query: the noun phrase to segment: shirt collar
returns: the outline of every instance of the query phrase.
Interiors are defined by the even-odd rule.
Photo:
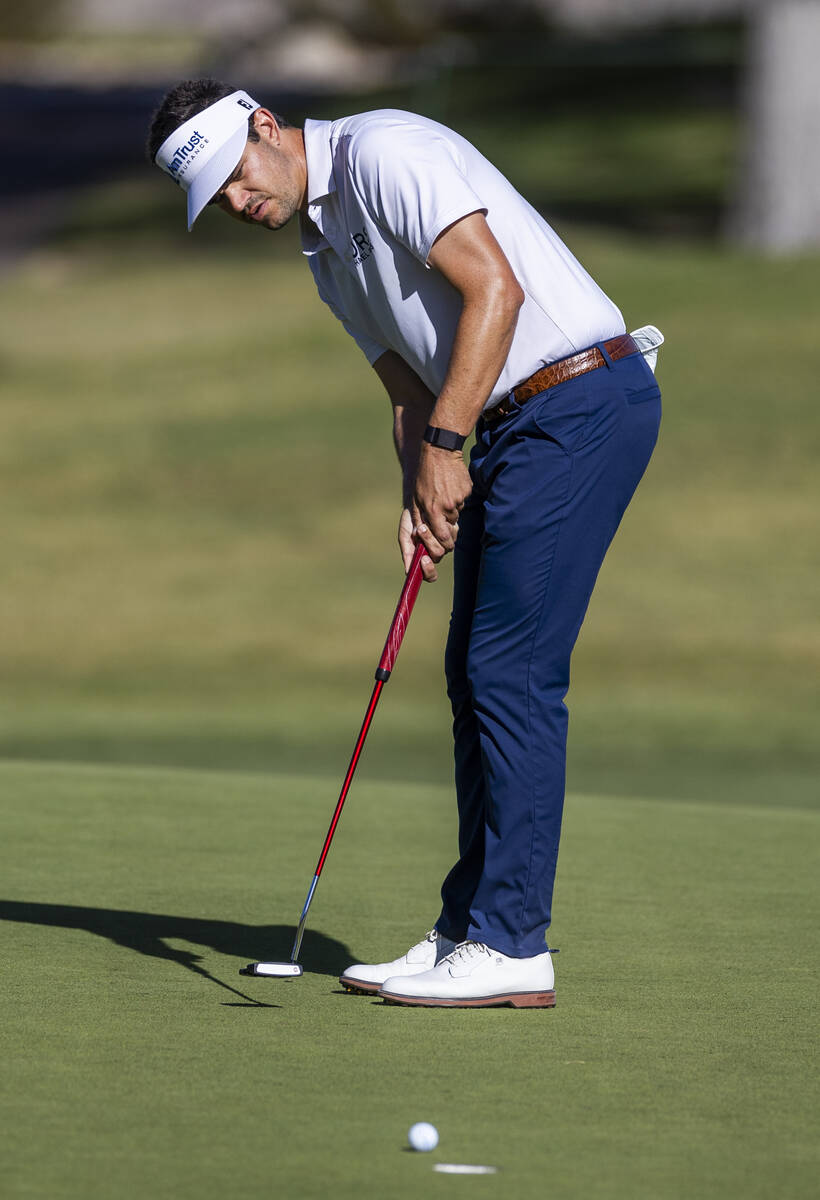
[[[301,241],[303,254],[311,256],[330,247],[323,231],[322,211],[320,202],[336,190],[334,178],[330,142],[331,122],[307,119],[304,126],[304,139],[307,169],[307,213],[313,225],[301,221]]]
[[[336,190],[334,178],[330,141],[332,122],[309,119],[304,124],[304,138],[307,166],[308,208]]]

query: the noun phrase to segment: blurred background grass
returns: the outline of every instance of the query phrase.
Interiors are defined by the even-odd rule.
[[[178,193],[147,166],[63,195],[46,231],[7,273],[0,300],[0,492],[5,538],[0,595],[0,754],[18,758],[332,772],[343,771],[400,582],[394,537],[400,494],[390,438],[389,406],[373,373],[315,296],[294,228],[275,235],[238,228],[212,212],[187,236]],[[393,103],[448,121],[471,137],[550,218],[625,314],[629,328],[656,322],[668,337],[658,365],[666,409],[659,448],[608,558],[575,657],[571,694],[570,787],[579,790],[803,805],[816,802],[818,677],[817,482],[818,258],[808,255],[768,259],[727,247],[718,237],[737,149],[738,32],[719,28],[648,43],[635,38],[597,48],[560,39],[532,48],[521,35],[502,44],[494,71],[474,61],[352,96],[325,96],[289,113],[298,120]],[[363,766],[376,777],[449,780],[450,760],[441,660],[449,603],[449,564],[439,586],[425,589]]]

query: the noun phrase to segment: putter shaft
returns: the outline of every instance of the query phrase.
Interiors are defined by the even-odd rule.
[[[363,748],[381,692],[393,669],[422,580],[421,560],[426,551],[422,543],[416,549],[403,586],[376,672],[376,680],[326,837],[298,924],[291,959],[292,964],[297,962],[310,906]]]
[[[309,908],[317,885],[319,876],[315,874],[311,883],[298,925],[290,961],[295,964],[298,960]]]
[[[309,910],[362,750],[381,692],[391,673],[423,578],[420,561],[426,552],[424,545],[418,544],[404,583],[375,675],[376,681],[354,749],[328,831],[297,927],[290,963],[251,963],[239,972],[243,975],[275,977],[296,977],[302,973],[298,960]]]

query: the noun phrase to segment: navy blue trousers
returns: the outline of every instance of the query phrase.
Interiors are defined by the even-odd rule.
[[[461,514],[454,556],[454,600],[444,666],[453,714],[455,773],[459,820],[459,858],[442,886],[443,907],[436,928],[454,940],[474,939],[515,958],[542,954],[549,922],[563,808],[568,715],[564,700],[569,685],[570,659],[602,561],[654,448],[660,421],[660,391],[641,354],[613,362],[605,354],[607,365],[542,393],[488,429],[480,420],[469,467],[474,489]]]

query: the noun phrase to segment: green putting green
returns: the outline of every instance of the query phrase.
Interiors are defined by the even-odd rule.
[[[487,1196],[641,1197],[809,1197],[816,1182],[810,1027],[814,999],[806,951],[818,923],[810,905],[816,879],[809,853],[818,815],[797,809],[713,805],[581,795],[569,796],[551,942],[558,946],[556,1010],[408,1010],[341,993],[335,976],[350,960],[396,953],[421,935],[436,915],[437,886],[450,861],[455,833],[449,788],[369,779],[366,765],[353,790],[316,897],[303,949],[304,978],[291,982],[242,979],[236,970],[252,957],[288,957],[292,933],[335,797],[327,778],[18,764],[0,767],[3,891],[0,918],[5,985],[2,991],[4,1195],[16,1197],[362,1196],[448,1196],[468,1186]],[[432,1172],[435,1162],[488,1164],[499,1172],[469,1185]],[[417,1120],[433,1121],[442,1139],[431,1155],[406,1151],[406,1131]]]

